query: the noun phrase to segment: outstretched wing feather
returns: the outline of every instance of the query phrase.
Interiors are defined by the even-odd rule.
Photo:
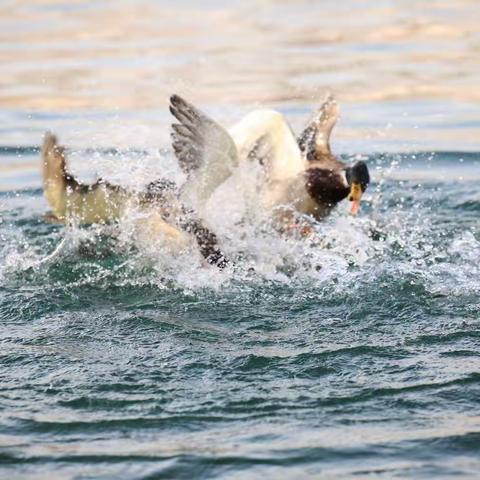
[[[322,156],[331,155],[330,142],[330,134],[338,118],[338,107],[335,98],[330,94],[310,121],[297,139],[299,147],[305,158],[309,161],[318,161]]]
[[[184,190],[196,198],[192,199],[201,202],[206,201],[217,187],[231,175],[232,168],[238,164],[237,152],[234,142],[226,130],[213,120],[178,95],[173,95],[170,100],[170,110],[173,116],[180,122],[172,124],[172,145],[175,154],[183,171],[190,175]]]

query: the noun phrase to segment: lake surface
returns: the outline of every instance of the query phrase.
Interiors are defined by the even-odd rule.
[[[0,7],[0,291],[0,477],[25,479],[282,478],[477,478],[480,470],[480,80],[480,12],[476,1],[374,2],[247,1],[217,2],[72,2],[4,2]],[[127,219],[107,227],[68,228],[46,223],[37,152],[44,130],[54,130],[69,150],[69,169],[87,183],[100,176],[135,189],[158,177],[183,181],[170,148],[168,96],[178,91],[227,126],[258,105],[280,109],[298,132],[328,90],[337,94],[342,116],[334,132],[333,149],[348,162],[362,157],[368,164],[373,178],[358,218],[348,217],[344,203],[305,240],[281,237],[264,223],[248,225],[235,221],[245,200],[241,195],[211,213],[209,219],[234,265],[222,271],[205,266],[194,250],[173,256],[160,245],[138,242]],[[64,238],[66,247],[49,261],[41,263]]]

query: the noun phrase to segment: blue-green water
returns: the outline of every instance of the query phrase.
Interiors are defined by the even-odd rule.
[[[374,178],[359,218],[347,218],[344,204],[318,228],[311,240],[283,239],[267,228],[251,230],[238,224],[220,235],[235,266],[223,271],[203,266],[197,256],[170,258],[136,243],[125,226],[66,231],[41,219],[47,207],[39,188],[15,190],[17,185],[37,182],[38,173],[12,173],[13,187],[0,194],[0,467],[3,478],[352,478],[477,478],[480,470],[480,230],[480,153],[367,155]],[[37,163],[35,149],[3,150],[2,161]],[[66,235],[68,247],[49,262],[38,265]],[[110,162],[123,162],[121,155],[113,155]]]
[[[0,479],[303,479],[480,478],[480,227],[479,0],[361,1],[262,0],[206,1],[31,1],[0,3],[0,431]],[[176,256],[159,244],[139,240],[129,218],[107,228],[66,229],[42,221],[47,207],[40,188],[38,146],[46,129],[55,132],[69,148],[69,169],[85,182],[100,177],[134,188],[161,176],[181,181],[170,147],[169,95],[179,93],[226,126],[258,106],[280,109],[298,133],[328,90],[339,99],[341,117],[333,135],[333,152],[364,156],[374,178],[358,218],[348,218],[344,203],[306,241],[282,238],[260,220],[249,226],[237,221],[244,205],[241,194],[217,199],[218,209],[208,218],[234,266],[221,271],[204,266],[195,248]],[[48,258],[63,239],[63,249]]]

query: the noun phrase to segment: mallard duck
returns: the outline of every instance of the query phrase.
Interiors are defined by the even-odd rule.
[[[170,111],[179,123],[172,124],[172,145],[180,166],[189,176],[183,191],[186,197],[202,206],[219,186],[229,177],[240,162],[257,161],[263,166],[264,176],[260,192],[260,200],[264,207],[280,215],[283,223],[289,222],[293,211],[319,219],[328,214],[337,203],[348,197],[351,203],[351,214],[357,214],[360,200],[370,181],[367,165],[360,160],[349,167],[332,154],[329,141],[331,132],[338,118],[338,108],[334,97],[328,97],[297,139],[282,114],[276,111],[264,109],[254,111],[246,116],[228,131],[178,95],[170,97]]]
[[[175,184],[164,180],[150,183],[143,192],[134,192],[100,179],[92,185],[82,184],[67,171],[65,149],[59,145],[55,135],[46,133],[41,150],[41,159],[44,195],[52,211],[45,219],[60,223],[91,224],[117,222],[131,206],[140,210],[135,227],[142,232],[140,237],[153,239],[160,236],[180,248],[186,244],[189,236],[193,236],[202,254],[207,261],[222,268],[228,263],[219,247],[216,235],[211,231],[194,215],[193,211],[187,209],[179,202]]]

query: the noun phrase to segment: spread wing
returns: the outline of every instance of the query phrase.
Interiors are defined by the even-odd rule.
[[[200,205],[208,200],[214,190],[230,176],[234,167],[238,164],[238,156],[236,147],[231,137],[226,130],[195,107],[177,95],[173,95],[170,99],[170,111],[179,123],[172,124],[172,143],[175,154],[183,171],[188,173],[188,180],[182,191],[182,196],[186,196],[189,200]]]
[[[273,110],[264,109],[251,112],[235,125],[230,131],[242,159],[246,158],[251,160],[255,159],[263,165],[269,180],[276,181],[284,181],[295,177],[304,172],[306,166],[298,145],[290,127],[281,114]]]
[[[333,96],[330,94],[307,125],[298,139],[298,144],[300,149],[308,161],[315,161],[320,160],[323,156],[327,156],[331,155],[330,142],[330,138],[331,132],[337,121],[339,115],[337,102]]]

